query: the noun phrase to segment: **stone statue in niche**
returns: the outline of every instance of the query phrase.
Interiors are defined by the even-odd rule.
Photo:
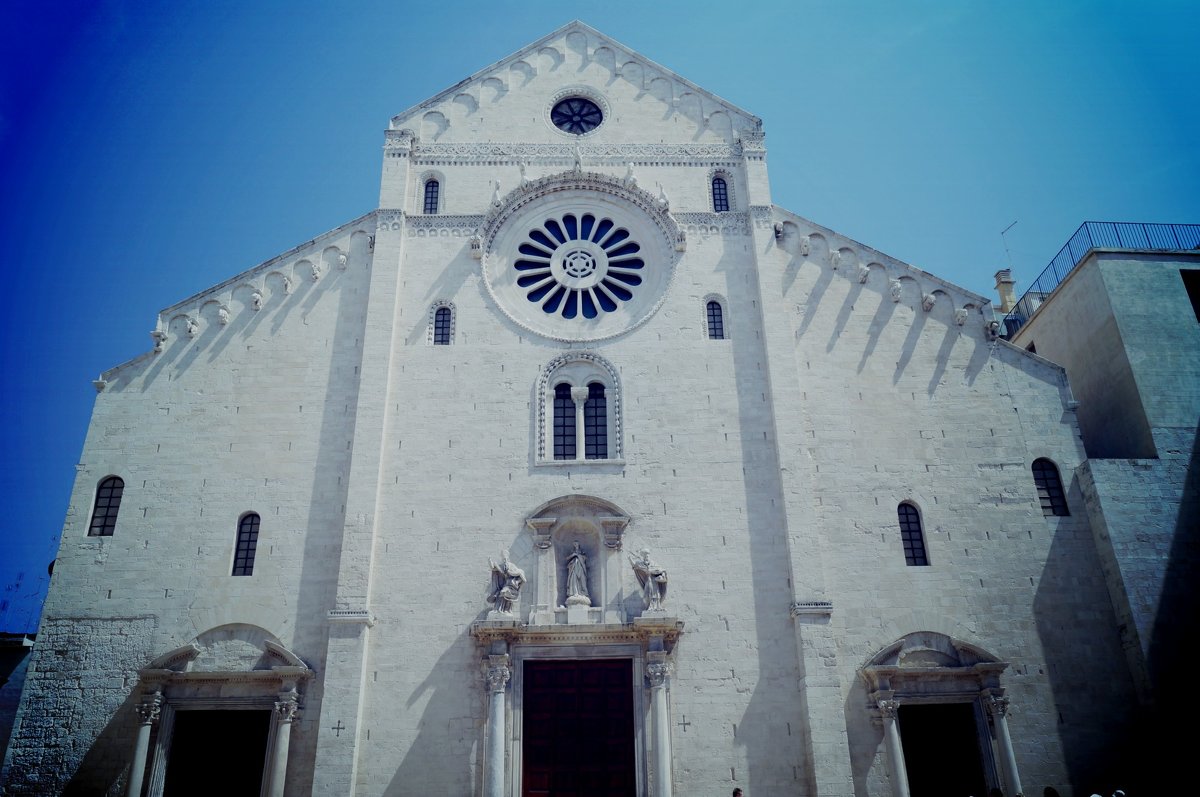
[[[228,325],[230,318],[229,310],[225,307],[220,307],[217,312],[219,324],[223,326]]]
[[[893,302],[900,302],[903,288],[902,283],[898,280],[892,280],[889,287],[891,297]]]
[[[657,204],[660,209],[665,211],[669,209],[669,197],[663,186],[659,184],[660,191],[657,200]]]
[[[188,319],[186,323],[186,330],[189,337],[194,339],[199,334],[199,324],[193,319]]]
[[[520,176],[519,181],[519,186],[523,188],[528,185],[530,181],[527,175],[527,166],[526,162],[522,160],[519,164],[519,172]]]
[[[494,188],[491,200],[491,204],[494,208],[498,208],[502,205],[501,198],[501,183],[499,179],[497,179],[494,184]]]
[[[263,303],[263,296],[259,291],[254,291],[251,296],[251,301],[253,310],[258,311],[262,309]]]
[[[960,308],[955,311],[954,318],[956,325],[963,326],[967,320],[968,312],[966,308]]]
[[[922,302],[922,307],[925,312],[930,312],[935,305],[936,301],[936,294],[930,293],[923,295]]]
[[[526,580],[524,572],[509,560],[509,553],[506,549],[501,551],[501,561],[498,563],[489,559],[492,573],[491,587],[488,598],[488,603],[493,604],[496,612],[508,615],[513,614],[513,609],[519,601],[521,588]]]
[[[337,257],[337,262],[339,270],[346,271],[348,264],[348,258],[346,254],[340,251]]]
[[[567,573],[566,584],[566,605],[571,606],[576,605],[591,606],[592,604],[588,591],[588,576],[586,555],[581,551],[579,542],[575,541],[573,545],[573,551],[567,558],[566,569]]]
[[[573,171],[576,173],[582,173],[583,169],[583,158],[580,146],[577,144],[574,148]]]
[[[636,557],[630,555],[630,561],[636,576],[642,588],[645,608],[646,612],[661,612],[665,611],[662,604],[665,600],[668,583],[668,577],[666,571],[651,560],[649,549],[642,549]]]

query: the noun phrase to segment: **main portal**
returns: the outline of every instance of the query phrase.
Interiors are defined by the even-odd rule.
[[[522,797],[630,797],[636,794],[636,768],[633,705],[632,659],[607,659],[603,660],[526,660],[524,665]]]

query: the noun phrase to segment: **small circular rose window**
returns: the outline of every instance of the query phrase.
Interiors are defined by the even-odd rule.
[[[592,101],[582,97],[570,97],[557,103],[551,111],[551,120],[556,127],[569,134],[582,135],[590,132],[600,125],[603,119],[603,115],[599,107]]]
[[[515,282],[524,292],[527,299],[541,308],[545,313],[571,319],[580,316],[591,319],[613,311],[633,298],[635,289],[642,284],[645,263],[641,256],[641,246],[633,240],[629,231],[612,220],[589,213],[578,214],[566,212],[545,219],[540,225],[529,230],[518,248],[521,256],[512,265],[519,275]]]

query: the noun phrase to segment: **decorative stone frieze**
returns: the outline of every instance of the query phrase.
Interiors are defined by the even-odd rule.
[[[802,616],[828,617],[832,615],[833,607],[832,602],[826,601],[795,601],[790,606],[790,614],[793,619]]]
[[[461,162],[485,165],[515,165],[523,162],[570,166],[574,161],[576,148],[591,164],[629,165],[689,164],[711,168],[714,160],[728,161],[731,167],[734,161],[742,156],[742,146],[738,144],[581,144],[564,143],[541,144],[509,142],[451,143],[417,143],[412,146],[412,158],[416,165],[433,165],[451,162]]]

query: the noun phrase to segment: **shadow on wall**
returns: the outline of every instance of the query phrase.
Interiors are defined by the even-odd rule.
[[[847,727],[847,738],[855,795],[865,796],[872,793],[869,781],[873,768],[877,774],[887,772],[888,763],[883,748],[884,735],[882,725],[875,722],[869,707],[871,703],[868,688],[863,678],[856,674],[844,704],[844,711]]]
[[[62,791],[64,797],[88,797],[99,794],[108,795],[124,795],[130,775],[130,762],[133,752],[133,744],[138,724],[134,709],[138,696],[136,691],[125,699],[97,737]],[[37,789],[30,793],[39,793]],[[15,777],[10,780],[15,784]]]
[[[1068,777],[1077,794],[1110,793],[1117,787],[1147,794],[1140,786],[1145,776],[1132,733],[1136,701],[1135,690],[1118,637],[1115,618],[1099,558],[1084,515],[1046,518],[1053,537],[1034,597],[1034,619],[1048,670],[1047,676],[1058,712],[1057,727]],[[1083,507],[1078,477],[1073,477],[1068,494],[1071,507]]]
[[[1164,773],[1163,782],[1147,784],[1163,793],[1178,784],[1170,774],[1190,751],[1187,734],[1180,735],[1170,720],[1178,717],[1178,700],[1193,691],[1194,654],[1189,654],[1189,641],[1194,641],[1196,625],[1200,610],[1200,494],[1200,425],[1198,425],[1183,480],[1181,500],[1173,532],[1158,610],[1148,648],[1148,667],[1153,690],[1154,706],[1147,718],[1147,732],[1139,734],[1153,750],[1161,764],[1154,771]]]
[[[415,704],[424,700],[415,738],[408,745],[402,738],[396,748],[405,750],[404,757],[383,793],[385,797],[404,797],[408,795],[457,793],[480,794],[482,787],[482,745],[487,695],[479,664],[480,654],[475,642],[465,633],[460,633],[451,645],[429,670],[429,675],[415,687],[405,703],[404,712],[411,713]]]

